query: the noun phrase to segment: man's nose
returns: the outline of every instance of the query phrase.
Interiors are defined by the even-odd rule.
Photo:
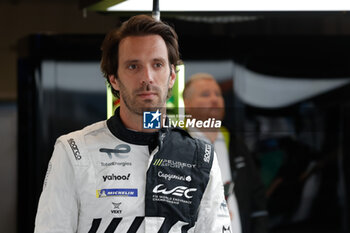
[[[141,83],[142,85],[147,84],[153,84],[154,80],[154,75],[152,69],[149,67],[144,67],[142,74],[141,81]]]
[[[220,99],[219,98],[217,95],[213,94],[212,93],[210,100],[213,106],[218,106],[219,104]]]

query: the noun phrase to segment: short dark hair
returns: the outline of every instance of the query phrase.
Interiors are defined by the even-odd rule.
[[[169,64],[175,67],[180,63],[178,41],[178,37],[174,29],[165,23],[152,18],[151,16],[143,15],[139,15],[132,17],[127,21],[122,24],[120,28],[111,30],[106,36],[103,42],[101,47],[102,53],[101,66],[101,70],[104,76],[110,85],[109,76],[114,74],[117,79],[118,63],[118,56],[119,44],[121,40],[129,36],[135,36],[158,35],[162,37],[165,42],[167,48]],[[113,94],[117,97],[119,97],[119,91],[116,90],[111,86]]]

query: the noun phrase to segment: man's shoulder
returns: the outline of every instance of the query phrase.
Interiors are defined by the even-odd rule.
[[[79,130],[73,131],[67,134],[62,135],[56,140],[59,141],[64,140],[68,138],[80,138],[90,134],[96,133],[102,130],[102,131],[107,129],[106,122],[106,120],[102,121],[100,121],[87,126]]]
[[[101,121],[87,126],[82,129],[75,131],[69,133],[61,136],[57,139],[56,144],[61,144],[66,152],[70,155],[74,156],[68,156],[73,166],[87,166],[89,163],[89,155],[88,151],[89,149],[85,140],[88,135],[97,135],[104,132],[108,129],[106,125],[106,121]]]
[[[176,135],[181,136],[182,139],[187,140],[194,140],[194,139],[185,129],[178,127],[173,127],[175,128],[170,128],[170,129],[172,133],[172,134]]]
[[[187,131],[181,128],[173,128],[172,130],[172,134],[173,136],[171,141],[173,142],[176,147],[182,148],[178,150],[183,152],[183,154],[191,153],[192,150],[197,157],[201,164],[204,162],[211,167],[212,161],[213,155],[214,157],[214,152],[213,145],[210,143],[204,140],[192,137]]]
[[[193,137],[187,130],[177,127],[171,129],[174,140],[175,139],[181,143],[190,143],[197,146],[203,146],[206,144],[211,144],[204,140],[196,137]]]
[[[196,137],[192,135],[191,134],[187,129],[183,129],[178,127],[174,128],[172,128],[172,133],[179,134],[174,137],[179,138],[183,139],[181,140],[192,142],[194,145],[205,148],[208,148],[208,146],[212,147],[212,144],[206,140],[205,140],[201,138]],[[181,137],[177,136],[179,135],[183,136]]]
[[[85,138],[90,135],[97,135],[100,133],[107,132],[108,128],[106,124],[106,120],[102,121],[100,121],[87,126],[82,129],[71,132],[67,134],[61,136],[56,140],[56,144],[61,143],[62,143],[67,146],[66,147],[66,148],[78,146],[81,147],[85,147],[86,143],[85,142]]]

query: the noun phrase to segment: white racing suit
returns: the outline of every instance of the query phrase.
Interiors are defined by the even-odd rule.
[[[221,176],[217,160],[210,144],[191,138],[184,130],[164,128],[155,133],[141,133],[128,130],[122,124],[117,110],[115,116],[106,121],[98,122],[83,129],[63,136],[57,140],[53,154],[49,164],[38,208],[35,225],[35,233],[159,233],[182,233],[186,232],[213,233],[231,232],[229,228],[230,219],[225,201]]]

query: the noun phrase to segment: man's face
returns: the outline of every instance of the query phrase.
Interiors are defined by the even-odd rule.
[[[219,86],[215,80],[209,79],[200,79],[198,80],[194,80],[189,90],[189,96],[185,99],[186,113],[192,115],[195,119],[205,120],[209,118],[214,118],[218,120],[222,120],[224,116],[224,100]]]
[[[170,68],[168,57],[168,53],[166,45],[163,39],[158,35],[149,35],[145,36],[130,36],[122,39],[119,45],[118,64],[118,73],[116,78],[110,77],[111,83],[114,89],[119,90],[120,94],[121,106],[123,108],[123,104],[130,112],[141,115],[145,109],[152,109],[164,107],[166,102],[168,89],[173,86],[175,79],[174,67]]]

